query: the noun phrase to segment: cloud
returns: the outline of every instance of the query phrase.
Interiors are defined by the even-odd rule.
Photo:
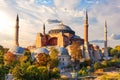
[[[70,9],[76,9],[74,8],[78,7],[79,4],[81,0],[54,0],[54,4],[57,8]]]
[[[116,40],[120,40],[120,34],[112,34],[110,37],[111,39]]]
[[[119,28],[120,22],[119,24],[120,15],[119,17],[120,11],[120,0],[97,0],[87,0],[89,2],[81,3],[86,0],[5,0],[0,0],[0,12],[4,12],[7,14],[10,19],[11,24],[9,26],[5,26],[0,28],[0,32],[3,34],[6,34],[10,36],[10,39],[8,36],[0,36],[1,44],[8,46],[12,46],[8,43],[10,42],[11,43],[12,38],[14,38],[14,29],[16,17],[17,12],[19,14],[20,22],[20,45],[23,46],[27,46],[31,44],[29,43],[35,43],[36,35],[36,33],[41,32],[42,32],[42,24],[45,23],[46,25],[46,33],[52,28],[50,27],[54,25],[52,24],[46,24],[48,19],[54,19],[56,20],[51,22],[54,22],[61,21],[65,24],[71,27],[76,33],[78,35],[82,38],[83,36],[83,27],[84,19],[83,21],[84,12],[85,8],[89,5],[90,8],[88,9],[89,23],[89,40],[91,41],[97,39],[98,39],[102,40],[104,37],[104,22],[105,18],[107,20],[108,28],[108,35],[110,35],[113,33],[119,34]],[[102,42],[100,41],[92,41],[95,42]],[[8,41],[4,41],[8,39],[9,39]],[[113,40],[114,44],[116,44]],[[42,3],[39,2],[43,1],[42,2]],[[8,23],[7,20],[6,23]]]
[[[92,43],[104,43],[104,40],[91,40],[93,41],[89,41]]]
[[[108,31],[108,35],[112,35],[110,34],[115,33],[119,34],[120,30],[119,32],[118,26],[120,25],[119,21],[120,19],[119,13],[120,15],[120,8],[118,8],[120,1],[120,0],[115,0],[117,1],[111,0],[112,1],[106,0],[100,0],[100,3],[98,4],[94,4],[91,9],[90,8],[88,15],[89,13],[89,20],[93,18],[96,18],[94,19],[98,22],[93,22],[89,21],[89,32],[90,30],[89,35],[90,35],[89,38],[91,41],[94,37],[94,39],[100,38],[98,39],[102,39],[104,38],[103,34],[104,36],[104,21],[107,20]],[[98,36],[96,36],[92,33],[94,33]]]
[[[64,5],[67,4],[68,6],[66,7],[68,8],[66,11],[63,9],[61,9],[57,7],[51,7],[43,5],[37,5],[35,1],[36,0],[11,0],[13,1],[5,0],[1,0],[0,3],[0,11],[3,12],[7,13],[8,15],[9,17],[10,15],[10,20],[12,24],[9,26],[4,26],[4,32],[3,31],[3,28],[0,29],[0,31],[2,34],[6,34],[4,33],[5,32],[7,32],[11,38],[14,38],[14,29],[16,17],[17,12],[19,14],[20,22],[20,29],[19,27],[20,32],[19,37],[20,45],[23,46],[27,46],[31,44],[29,43],[33,43],[34,45],[36,37],[36,33],[41,32],[42,30],[42,25],[44,22],[45,24],[48,19],[57,19],[55,20],[48,20],[52,22],[57,22],[62,21],[64,23],[72,26],[72,20],[76,20],[74,19],[80,17],[83,15],[82,11],[74,10],[73,9],[77,4],[77,2],[75,2],[80,0],[73,1],[69,3],[71,3],[70,6],[67,3],[68,0],[66,2]],[[7,46],[11,46],[13,45],[7,43],[10,41],[3,41],[8,39],[6,38],[9,36],[0,36],[1,42],[2,45],[6,45],[7,48]],[[46,32],[50,30],[51,26],[50,28],[51,25],[45,25],[47,26],[46,31]],[[71,7],[72,10],[67,10],[69,9],[68,7]],[[14,40],[15,39],[10,39],[10,40]],[[58,4],[57,1],[56,4]],[[58,20],[60,21],[57,21]]]
[[[61,21],[56,19],[49,19],[46,21],[50,24],[55,23],[61,23]]]

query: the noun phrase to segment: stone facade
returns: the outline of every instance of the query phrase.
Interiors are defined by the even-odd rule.
[[[71,44],[73,40],[74,41],[78,41],[82,43],[83,45],[83,39],[82,39],[79,37],[77,37],[75,38],[76,35],[75,35],[74,31],[71,30],[71,28],[63,24],[58,24],[60,25],[56,26],[56,28],[49,31],[49,33],[47,34],[38,33],[36,39],[36,48],[40,47],[51,46],[65,47]]]

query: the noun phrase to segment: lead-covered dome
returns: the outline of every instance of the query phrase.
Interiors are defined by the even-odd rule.
[[[45,48],[38,48],[34,51],[35,54],[46,53],[44,54],[49,54],[49,51]]]
[[[23,53],[25,49],[21,47],[14,47],[10,48],[8,52],[12,52],[14,54],[19,55],[23,55]]]
[[[68,33],[75,34],[75,32],[68,26],[63,24],[59,24],[59,25],[52,28],[49,32],[50,34],[55,33],[63,32],[64,33]]]
[[[58,47],[59,55],[69,55],[67,49],[63,48],[65,47],[60,47],[59,49]]]

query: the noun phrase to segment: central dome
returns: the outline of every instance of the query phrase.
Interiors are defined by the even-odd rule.
[[[50,34],[55,33],[63,32],[64,33],[68,33],[75,34],[75,32],[68,26],[61,23],[62,24],[60,24],[57,26],[56,26],[49,31]]]
[[[70,30],[72,29],[68,26],[63,24],[59,24],[59,25],[54,27],[53,30],[57,29],[66,30]]]

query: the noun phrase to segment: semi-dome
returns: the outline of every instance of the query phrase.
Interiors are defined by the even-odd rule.
[[[25,48],[19,47],[14,47],[10,48],[8,52],[12,52],[14,54],[19,55],[23,55],[24,49]]]
[[[68,55],[68,53],[67,49],[63,48],[65,47],[60,47],[59,49],[58,47],[59,55]]]
[[[75,35],[71,38],[75,38],[76,40],[76,38],[80,39],[80,36]]]
[[[64,33],[68,33],[75,34],[75,32],[68,26],[63,24],[59,24],[59,25],[52,28],[49,32],[50,34],[55,33],[63,32]]]
[[[49,54],[49,51],[45,48],[38,48],[33,52],[36,54],[42,53]]]

